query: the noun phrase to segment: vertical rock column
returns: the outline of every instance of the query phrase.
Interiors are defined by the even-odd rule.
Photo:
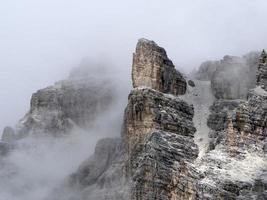
[[[260,57],[259,62],[257,77],[257,86],[259,86],[264,89],[267,90],[267,56],[265,52],[265,50],[263,50]]]
[[[132,74],[133,86],[134,88],[139,87],[149,87],[158,91],[166,93],[170,93],[175,95],[184,94],[186,91],[186,82],[181,73],[176,70],[171,60],[167,56],[166,52],[163,48],[158,46],[155,42],[144,39],[140,39],[137,44],[136,51],[134,54],[133,59]]]
[[[136,52],[134,55],[132,73],[133,89],[130,94],[128,100],[128,104],[125,113],[125,120],[124,124],[125,128],[123,133],[124,143],[126,147],[126,173],[131,183],[130,200],[165,200],[192,199],[196,199],[196,178],[197,174],[191,164],[196,158],[198,154],[198,150],[197,145],[193,142],[193,137],[196,130],[192,121],[194,113],[193,106],[188,105],[186,102],[174,96],[166,95],[166,93],[175,95],[184,94],[186,90],[186,82],[182,75],[175,69],[173,64],[168,58],[164,49],[158,46],[155,42],[142,39],[137,43]]]

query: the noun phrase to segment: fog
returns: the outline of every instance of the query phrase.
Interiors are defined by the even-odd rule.
[[[141,0],[131,1],[113,0],[109,1],[67,0],[24,0],[20,1],[16,0],[2,1],[0,8],[0,73],[1,77],[0,82],[1,97],[0,106],[0,130],[6,125],[14,125],[19,118],[29,109],[29,102],[31,94],[35,91],[65,77],[70,69],[78,64],[84,56],[100,59],[109,58],[113,64],[125,72],[129,77],[133,51],[138,38],[145,37],[154,40],[165,48],[177,67],[183,67],[186,71],[197,66],[203,61],[211,59],[218,59],[227,54],[240,56],[249,51],[262,49],[266,44],[267,26],[265,22],[267,17],[266,9],[267,5],[266,0],[237,0],[233,1],[229,0],[189,0],[185,1],[169,0],[164,1],[156,0]]]
[[[200,65],[203,61],[221,59],[225,54],[240,56],[252,50],[260,50],[267,46],[267,23],[266,0],[177,0],[137,0],[133,1],[125,0],[94,1],[90,0],[0,0],[0,89],[1,93],[0,110],[0,131],[7,125],[14,126],[21,117],[29,110],[31,94],[37,90],[52,84],[56,81],[66,78],[70,70],[80,64],[84,58],[96,61],[104,61],[110,64],[110,68],[120,73],[125,88],[129,88],[131,83],[130,76],[132,57],[137,40],[144,37],[153,40],[165,48],[169,56],[178,68],[185,72],[189,72]],[[87,143],[75,133],[74,138],[64,138],[60,141],[48,142],[47,137],[37,150],[28,152],[27,149],[35,148],[39,143],[33,139],[20,142],[23,147],[22,151],[16,152],[6,162],[20,169],[21,174],[15,179],[9,181],[15,181],[14,187],[20,188],[20,181],[26,176],[33,173],[34,181],[29,178],[29,182],[37,182],[48,173],[50,178],[55,176],[55,183],[75,169],[80,161],[86,158],[91,151],[98,137],[93,137],[92,143]],[[37,155],[45,156],[46,149],[55,149],[55,154],[44,158],[44,162],[48,163],[62,157],[62,164],[46,168],[41,174],[33,170],[43,165],[31,166]],[[67,148],[78,159],[61,173],[58,169],[65,166],[68,161],[68,152],[63,151],[70,141],[80,145]],[[0,194],[8,193],[8,189],[1,186]],[[81,154],[88,145],[92,148],[85,154]],[[30,197],[22,196],[26,199],[36,199],[33,193]],[[123,92],[120,98],[127,98]],[[109,135],[105,133],[100,136]]]

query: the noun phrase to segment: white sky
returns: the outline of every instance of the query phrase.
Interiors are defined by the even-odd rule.
[[[201,62],[210,59],[219,59],[226,54],[235,55],[241,55],[252,50],[260,50],[267,46],[267,0],[261,0],[131,0],[30,0],[0,0],[0,115],[0,130],[6,125],[14,125],[18,119],[22,117],[29,108],[31,94],[35,91],[65,77],[71,67],[77,66],[83,57],[88,57],[96,59],[106,59],[130,77],[130,73],[133,51],[138,38],[144,37],[155,41],[166,49],[170,58],[180,67],[188,71],[194,67],[198,67]]]

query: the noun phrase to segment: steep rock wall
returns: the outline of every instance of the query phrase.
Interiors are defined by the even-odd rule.
[[[181,73],[176,70],[171,60],[167,56],[166,52],[163,48],[158,46],[154,41],[150,41],[145,39],[140,39],[137,44],[136,48],[136,52],[135,52],[133,57],[132,76],[132,80],[134,88],[143,86],[151,88],[164,93],[170,93],[175,95],[184,94],[186,90],[187,85],[185,80],[181,74]]]

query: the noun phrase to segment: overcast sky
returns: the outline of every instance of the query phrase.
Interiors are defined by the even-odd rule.
[[[19,118],[28,110],[31,94],[35,91],[67,76],[69,69],[79,64],[82,58],[87,57],[94,59],[106,59],[130,77],[130,73],[133,51],[138,38],[144,37],[155,41],[166,49],[169,56],[177,66],[187,70],[197,67],[203,61],[211,59],[220,59],[224,54],[241,55],[252,50],[260,50],[267,46],[267,0],[261,0],[120,0],[6,0],[0,0],[0,90],[1,94],[0,107],[0,130],[5,125],[14,125]]]

